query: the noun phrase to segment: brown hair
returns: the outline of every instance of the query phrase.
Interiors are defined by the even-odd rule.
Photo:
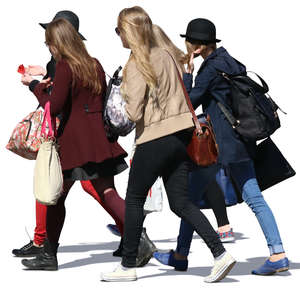
[[[88,53],[84,43],[75,29],[70,22],[64,19],[60,18],[48,24],[45,34],[46,38],[46,43],[53,52],[55,60],[59,61],[62,59],[66,60],[70,66],[73,76],[73,86],[76,78],[82,81],[83,86],[89,88],[92,92],[96,94],[100,94],[102,88],[98,74],[97,61],[91,57]]]

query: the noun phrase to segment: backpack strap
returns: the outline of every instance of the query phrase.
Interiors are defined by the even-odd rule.
[[[223,113],[228,121],[229,121],[230,124],[233,128],[234,130],[240,123],[240,121],[235,118],[225,106],[221,102],[217,101],[216,101],[219,108]],[[215,96],[214,99],[216,99]]]

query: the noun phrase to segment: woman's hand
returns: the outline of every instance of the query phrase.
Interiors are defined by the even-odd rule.
[[[46,78],[48,79],[44,79],[41,81],[39,82],[42,83],[46,84],[46,88],[50,87],[53,83],[54,82],[52,82],[50,77]]]
[[[202,52],[202,48],[198,48],[198,49],[192,52],[190,56],[189,63],[188,61],[187,73],[191,73],[192,74],[194,70],[194,62],[193,64],[194,58],[198,57],[201,53]]]
[[[23,85],[29,86],[30,82],[34,80],[35,79],[28,74],[26,72],[23,76],[22,74],[21,83],[22,81]]]
[[[192,74],[194,70],[194,62],[193,64],[194,58],[194,52],[192,52],[190,56],[189,63],[188,61],[187,73],[188,73]]]
[[[27,69],[26,67],[26,73],[32,76],[45,76],[47,72],[46,69],[41,66],[37,65],[29,65]]]

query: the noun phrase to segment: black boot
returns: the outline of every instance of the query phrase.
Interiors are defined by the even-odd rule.
[[[33,245],[35,244],[33,242],[32,240],[27,244],[22,247],[23,248],[18,249],[14,249],[12,250],[12,254],[13,254],[17,257],[34,257],[40,254],[43,250],[43,246],[38,247]]]
[[[146,228],[143,228],[138,249],[138,253],[136,261],[136,266],[138,267],[142,267],[146,265],[150,260],[152,257],[153,252],[157,251],[157,249],[153,242],[150,240],[146,232]]]
[[[58,243],[50,243],[47,239],[44,244],[44,251],[39,255],[35,258],[31,259],[24,259],[22,260],[22,264],[30,270],[47,270],[49,271],[58,270],[58,266],[56,254],[57,254],[57,250],[59,245]]]
[[[118,249],[114,251],[112,255],[115,257],[122,257],[123,243],[123,238],[121,238],[121,241],[120,241]]]
[[[152,255],[157,249],[153,242],[150,240],[146,232],[146,228],[143,228],[142,232],[138,249],[138,253],[136,261],[136,266],[138,267],[142,267],[146,265],[150,260],[152,257]],[[122,257],[123,243],[123,239],[122,237],[119,246],[117,250],[113,252],[113,256],[120,257]]]

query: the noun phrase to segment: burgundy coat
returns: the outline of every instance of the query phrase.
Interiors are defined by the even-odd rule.
[[[50,108],[52,116],[62,115],[65,120],[63,132],[58,137],[59,149],[62,171],[81,166],[88,162],[99,162],[120,156],[125,158],[127,154],[117,142],[110,143],[107,139],[102,118],[103,108],[103,98],[105,94],[106,88],[105,74],[102,67],[98,61],[98,72],[102,87],[102,91],[100,95],[95,95],[89,89],[82,86],[81,80],[76,79],[72,87],[73,76],[69,64],[64,60],[57,62],[55,76],[53,80],[53,88],[50,96],[46,91],[46,87],[44,83],[37,84],[33,91],[42,107],[50,100]]]

